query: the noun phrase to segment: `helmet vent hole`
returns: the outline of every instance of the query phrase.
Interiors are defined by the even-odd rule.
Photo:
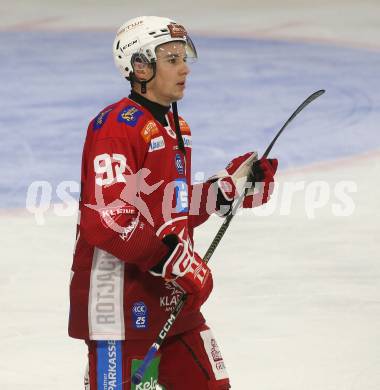
[[[153,31],[149,33],[149,35],[153,35],[157,32]]]
[[[122,56],[119,55],[118,58],[121,59],[122,59]]]
[[[168,32],[168,29],[162,29],[159,31],[164,32]]]
[[[117,43],[116,50],[118,50],[120,45],[120,39]]]
[[[125,71],[128,72],[129,70],[129,68],[127,67],[125,67]]]

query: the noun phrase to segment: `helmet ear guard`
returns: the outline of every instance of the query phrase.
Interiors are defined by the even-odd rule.
[[[129,80],[133,83],[135,82],[141,85],[141,93],[146,94],[146,87],[147,83],[151,81],[155,77],[156,73],[156,62],[149,62],[146,56],[142,53],[134,53],[131,58],[132,70],[129,75]],[[140,79],[136,74],[143,70],[147,68],[147,66],[151,68],[153,72],[151,77],[148,79]]]
[[[139,52],[135,52],[131,57],[131,65],[133,74],[136,75],[136,72],[142,72],[146,70],[148,66],[152,64],[143,53]]]

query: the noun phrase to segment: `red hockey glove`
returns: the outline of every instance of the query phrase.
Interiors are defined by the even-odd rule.
[[[219,190],[225,201],[231,202],[238,197],[241,192],[244,188],[248,176],[251,171],[253,162],[257,160],[257,152],[250,152],[243,155],[235,158],[227,165],[225,169],[219,172],[208,180],[211,181],[217,181]]]
[[[217,181],[218,188],[217,205],[217,209],[220,214],[224,215],[229,212],[233,202],[245,189],[252,172],[254,173],[253,179],[255,183],[256,191],[249,189],[243,203],[243,207],[250,208],[264,204],[268,201],[273,190],[274,177],[278,163],[277,159],[263,159],[257,160],[257,152],[249,152],[242,156],[237,157],[230,162],[225,169],[209,179],[209,181]]]
[[[247,195],[243,202],[243,207],[250,208],[259,206],[268,202],[273,191],[274,187],[274,176],[277,170],[278,164],[278,159],[269,159],[263,158],[259,160],[254,162],[252,168],[253,176],[252,178],[255,185],[254,189],[258,190],[256,192],[252,189],[248,190]]]
[[[207,265],[201,259],[198,255],[193,253],[191,242],[184,240],[173,234],[169,234],[163,238],[163,242],[170,248],[169,254],[154,267],[150,271],[153,275],[163,277],[165,280],[173,282],[181,288],[185,292],[189,294],[200,294],[202,290],[206,287],[209,277],[210,279],[211,272]]]
[[[208,273],[206,277],[202,283],[202,288],[198,292],[188,295],[186,303],[186,307],[192,310],[198,310],[208,298],[213,288],[213,281],[212,274],[207,265],[203,261],[197,253],[194,253],[194,257],[195,261],[194,264],[199,264],[202,266],[199,268],[207,267]],[[195,272],[189,272],[195,277],[199,278],[199,273],[197,277]],[[178,278],[177,280],[173,283],[177,282]]]

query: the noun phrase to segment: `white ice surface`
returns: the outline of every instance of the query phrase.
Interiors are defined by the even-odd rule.
[[[380,390],[380,305],[379,182],[380,154],[376,151],[331,164],[321,164],[279,174],[280,189],[284,182],[324,180],[333,188],[343,179],[357,183],[357,192],[352,194],[356,208],[352,216],[336,218],[331,211],[336,196],[320,210],[316,210],[314,220],[307,217],[304,204],[305,191],[294,197],[290,215],[259,216],[250,214],[236,217],[210,264],[214,271],[215,289],[203,312],[216,334],[230,374],[233,389],[264,390]],[[0,267],[0,332],[1,336],[0,385],[1,390],[32,390],[81,389],[86,352],[83,343],[67,338],[68,295],[69,271],[75,231],[75,217],[58,217],[51,211],[47,216],[45,225],[37,226],[33,217],[24,210],[3,210],[0,215],[1,258]],[[90,1],[23,1],[0,4],[2,17],[1,28],[5,31],[101,29],[114,30],[125,18],[139,14],[169,14],[193,26],[195,30],[206,34],[225,35],[229,32],[241,35],[341,43],[347,45],[379,48],[379,3],[375,1],[360,1],[281,2],[235,1],[177,3],[140,1],[139,6],[119,1],[100,2]],[[220,223],[220,219],[214,218],[196,232],[196,245],[201,254],[205,251]]]

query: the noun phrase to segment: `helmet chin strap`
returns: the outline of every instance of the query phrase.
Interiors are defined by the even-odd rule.
[[[173,102],[172,105],[173,116],[175,127],[175,129],[177,140],[178,149],[181,150],[184,155],[186,155],[186,151],[184,146],[184,142],[182,136],[180,128],[178,113],[177,102]]]
[[[148,85],[146,84],[153,80],[156,75],[156,64],[154,63],[152,63],[153,74],[151,78],[147,80],[140,80],[135,76],[134,72],[130,74],[133,81],[141,85],[141,92],[142,94],[146,94],[147,90],[146,86]]]

